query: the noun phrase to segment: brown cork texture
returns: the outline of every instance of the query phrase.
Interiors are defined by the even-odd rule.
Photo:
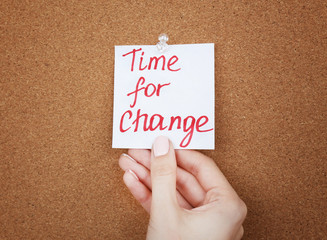
[[[244,239],[327,239],[327,162],[327,2],[322,0],[306,1],[108,1],[16,1],[2,0],[0,4],[0,219],[0,239],[145,239],[149,216],[134,199],[124,185],[117,158],[125,151],[111,148],[113,107],[114,45],[156,44],[159,33],[166,33],[170,36],[169,44],[204,43],[215,43],[216,113],[216,151],[203,151],[215,160],[248,207]]]

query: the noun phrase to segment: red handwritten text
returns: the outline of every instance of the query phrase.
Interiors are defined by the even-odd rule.
[[[187,116],[183,120],[181,116],[171,116],[167,124],[167,120],[163,116],[159,114],[155,114],[151,116],[145,113],[141,114],[141,109],[138,109],[135,117],[131,110],[127,110],[122,116],[120,122],[120,132],[125,132],[130,130],[135,132],[139,131],[139,124],[144,127],[140,130],[145,132],[148,131],[163,130],[172,131],[175,125],[175,129],[180,129],[186,134],[180,143],[180,147],[186,148],[190,143],[193,137],[194,131],[199,132],[208,132],[213,130],[213,128],[209,129],[199,129],[205,126],[209,120],[207,116],[203,115],[196,119],[196,118],[192,116]],[[143,120],[140,119],[143,118]]]
[[[175,55],[169,58],[167,62],[167,67],[166,64],[166,56],[162,55],[158,57],[154,56],[149,58],[145,63],[143,63],[144,57],[144,53],[141,48],[137,49],[134,49],[131,51],[121,56],[125,57],[129,55],[132,55],[131,67],[131,71],[134,71],[135,60],[137,60],[138,64],[138,69],[139,71],[148,70],[157,70],[158,68],[159,62],[161,62],[161,70],[165,70],[165,65],[167,68],[167,70],[175,72],[181,70],[181,68],[176,69],[172,69],[172,66],[179,60],[177,56]],[[140,54],[136,54],[141,51],[141,57]]]
[[[136,89],[133,91],[127,94],[127,96],[133,95],[134,93],[134,98],[133,103],[129,106],[132,108],[134,107],[137,101],[138,93],[139,91],[144,90],[144,95],[147,97],[151,97],[155,94],[157,95],[155,96],[160,96],[160,91],[162,87],[170,85],[170,83],[164,84],[158,84],[157,86],[151,83],[147,84],[147,86],[145,87],[141,87],[140,89],[140,85],[142,85],[145,83],[145,79],[144,77],[140,77],[136,85]]]

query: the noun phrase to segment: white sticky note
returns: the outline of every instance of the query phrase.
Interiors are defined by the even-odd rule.
[[[214,116],[215,97],[214,88],[214,44],[196,44],[170,45],[164,53],[159,52],[155,45],[145,46],[141,45],[135,46],[115,46],[115,64],[114,97],[113,137],[112,148],[137,148],[150,149],[156,137],[161,135],[169,137],[176,149],[214,149],[214,141],[215,135],[214,126],[215,121]]]

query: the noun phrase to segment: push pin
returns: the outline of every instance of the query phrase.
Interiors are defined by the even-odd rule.
[[[160,52],[164,52],[168,47],[167,41],[169,40],[168,35],[164,33],[162,34],[160,34],[158,38],[159,41],[156,46],[157,46],[157,48]]]

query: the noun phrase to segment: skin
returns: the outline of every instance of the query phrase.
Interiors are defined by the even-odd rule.
[[[184,239],[190,240],[194,239],[237,240],[242,238],[244,231],[242,224],[245,218],[247,211],[246,206],[229,183],[212,159],[196,151],[188,150],[174,150],[173,146],[169,140],[169,148],[168,153],[160,156],[154,156],[154,150],[129,149],[128,154],[123,154],[119,160],[119,165],[125,172],[123,179],[126,185],[134,197],[150,215],[150,220],[147,235],[147,240],[176,239]]]

